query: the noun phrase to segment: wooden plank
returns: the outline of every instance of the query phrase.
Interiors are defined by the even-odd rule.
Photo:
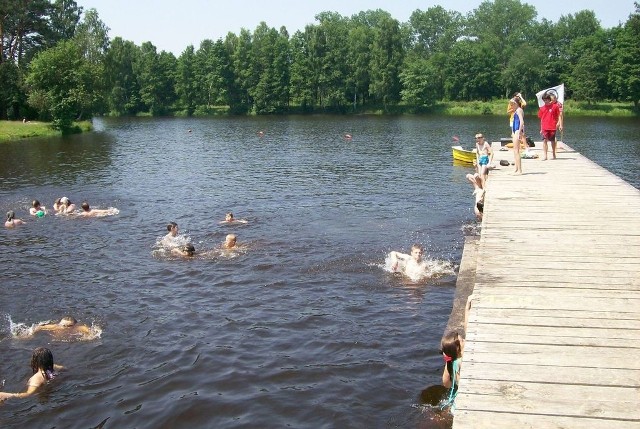
[[[522,413],[514,413],[510,414],[481,410],[470,411],[457,409],[455,413],[455,418],[453,424],[452,429],[472,428],[477,429],[513,428],[524,429],[640,429],[640,421],[623,419],[619,420],[613,419],[593,418],[581,416],[561,416],[540,414]]]
[[[640,285],[640,191],[568,147],[566,152],[558,152],[564,162],[523,160],[524,176],[505,175],[511,168],[491,172],[485,202],[484,218],[480,235],[474,300],[469,315],[460,386],[453,429],[509,427],[526,428],[640,428]],[[513,153],[496,151],[496,159],[512,159]]]
[[[639,348],[621,348],[615,349],[604,347],[583,346],[572,344],[526,344],[511,342],[495,342],[487,343],[475,340],[471,332],[465,345],[464,362],[495,362],[498,355],[501,363],[510,364],[542,365],[544,370],[560,371],[563,366],[578,367],[613,368],[635,370],[640,370],[640,360],[635,357],[640,352]],[[465,378],[482,378],[465,370]]]
[[[570,417],[577,415],[596,418],[622,419],[629,420],[640,419],[640,412],[637,407],[638,393],[636,388],[607,386],[575,385],[570,385],[559,382],[550,384],[546,383],[538,383],[502,381],[469,380],[463,385],[461,384],[456,403],[456,410],[484,410],[507,413],[516,413],[539,414]]]
[[[502,342],[506,337],[511,342],[529,343],[556,344],[559,340],[566,344],[576,344],[583,340],[602,339],[605,343],[601,345],[606,347],[606,341],[619,340],[627,342],[620,347],[632,346],[631,340],[635,340],[636,347],[640,349],[640,330],[628,329],[623,330],[608,328],[580,327],[572,326],[568,327],[546,326],[538,326],[534,328],[526,325],[503,324],[499,325],[491,324],[484,324],[478,321],[468,329],[467,333],[474,332],[473,340],[480,340],[486,342]]]
[[[607,310],[613,312],[621,312],[633,314],[633,317],[640,317],[640,301],[636,299],[624,299],[611,297],[605,300],[598,298],[583,297],[581,300],[559,300],[552,297],[517,295],[512,296],[500,295],[483,295],[481,299],[474,300],[473,307],[480,308],[484,307],[497,308],[511,308],[554,309],[559,311],[570,310],[580,310],[586,308],[593,308],[595,309],[602,308],[605,301]],[[474,296],[482,291],[474,291]]]
[[[632,315],[624,313],[610,312],[568,311],[559,314],[556,310],[540,309],[510,309],[478,308],[474,306],[469,314],[470,331],[475,323],[499,325],[517,325],[535,327],[546,326],[569,327],[602,328],[640,330],[640,320]]]
[[[503,295],[522,296],[526,295],[533,296],[553,297],[556,299],[580,299],[584,297],[589,298],[601,298],[605,299],[611,297],[613,292],[609,289],[601,289],[573,287],[566,287],[566,285],[562,287],[546,287],[542,285],[526,285],[512,284],[501,287],[495,287],[490,282],[486,287],[477,289],[474,296],[480,300],[482,296],[493,295]],[[634,289],[615,292],[615,297],[621,299],[631,299],[640,300],[640,291]]]
[[[557,383],[559,379],[559,371],[540,370],[540,366],[516,363],[488,362],[470,362],[464,361],[462,365],[466,379],[472,374],[474,378],[497,381],[505,381],[510,379],[512,370],[519,380],[526,382],[549,383]],[[591,384],[609,386],[627,386],[640,388],[640,370],[636,370],[612,368],[598,368],[561,366],[561,375],[563,383],[576,385]]]

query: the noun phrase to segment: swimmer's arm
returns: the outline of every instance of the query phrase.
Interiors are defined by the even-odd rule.
[[[442,376],[442,383],[445,388],[450,388],[452,385],[451,378],[447,369],[447,366],[445,362],[443,373]]]
[[[392,261],[397,261],[398,259],[403,260],[407,260],[411,258],[411,256],[410,255],[394,251],[390,252],[390,254]]]
[[[86,335],[91,333],[91,330],[88,326],[84,325],[80,325],[76,327],[77,331],[78,332],[85,335]]]
[[[61,371],[65,369],[66,368],[62,365],[56,364],[54,364],[54,370],[59,371]]]
[[[34,333],[40,331],[54,331],[59,329],[61,327],[57,324],[45,324],[43,325],[39,325],[35,327],[34,327],[33,331]]]
[[[409,255],[394,251],[392,251],[391,253],[390,251],[390,256],[392,265],[392,269],[395,270],[398,268],[398,260],[401,260],[405,261],[409,259],[411,255]]]
[[[15,393],[5,392],[0,392],[0,401],[3,401],[10,398],[22,398],[27,397],[33,394],[40,386],[30,385],[29,385],[28,384],[26,392]]]

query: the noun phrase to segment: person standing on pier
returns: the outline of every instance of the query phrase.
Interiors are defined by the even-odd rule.
[[[513,123],[511,128],[515,166],[515,174],[522,174],[522,169],[520,151],[520,145],[521,137],[524,131],[524,114],[519,97],[515,97],[510,100],[510,108],[514,109]]]
[[[540,132],[543,139],[543,156],[542,160],[547,160],[547,151],[548,147],[547,142],[551,142],[552,155],[552,159],[556,159],[556,152],[557,142],[556,133],[557,129],[562,129],[561,111],[558,103],[553,101],[551,95],[547,92],[541,97],[545,104],[539,108],[538,116],[540,119]]]

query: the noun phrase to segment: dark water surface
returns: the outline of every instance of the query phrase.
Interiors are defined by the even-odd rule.
[[[0,292],[0,375],[7,391],[22,391],[30,374],[29,361],[34,346],[51,347],[57,362],[69,368],[40,394],[0,405],[0,427],[114,428],[357,427],[443,428],[449,419],[422,402],[421,391],[440,382],[442,360],[437,351],[451,307],[464,236],[474,231],[471,188],[463,178],[470,168],[452,165],[450,147],[455,134],[470,148],[474,132],[482,129],[492,140],[505,136],[507,118],[396,117],[322,117],[97,120],[95,134],[0,144],[0,211],[15,210],[29,225],[0,233],[2,277]],[[567,119],[565,142],[639,188],[640,126],[637,120]],[[234,256],[183,260],[155,257],[151,254],[168,221],[176,221],[198,250],[217,247],[227,233],[235,232],[248,249]],[[24,340],[12,337],[16,327],[57,319],[68,313],[103,330],[101,337],[92,341],[60,342],[43,333]],[[391,250],[407,251],[414,241],[424,245],[435,276],[416,284],[383,270],[384,257]],[[27,216],[30,203],[35,197],[48,207],[61,195],[99,208],[118,207],[119,215],[92,219]],[[244,226],[219,225],[227,210],[250,222]]]

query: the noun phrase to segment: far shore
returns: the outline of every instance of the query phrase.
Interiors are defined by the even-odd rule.
[[[10,121],[0,120],[0,142],[12,141],[37,137],[52,137],[61,136],[62,132],[51,127],[51,123],[38,121]],[[91,121],[81,121],[79,122],[74,122],[71,132],[71,134],[92,131],[93,127]]]
[[[506,100],[493,100],[491,101],[450,102],[443,102],[427,107],[420,107],[401,105],[388,107],[385,113],[383,106],[377,107],[357,108],[355,112],[346,112],[345,115],[356,114],[369,114],[373,115],[398,114],[465,116],[492,115],[506,115]],[[635,117],[640,116],[640,110],[631,103],[613,102],[586,103],[569,100],[564,104],[564,115],[571,117],[587,116],[592,117]],[[51,128],[51,123],[36,121],[10,121],[0,120],[0,142],[14,141],[34,137],[53,137],[62,135],[61,131]],[[74,122],[72,133],[92,132],[93,128],[91,121]],[[528,100],[529,111],[537,108],[536,100]],[[216,116],[226,116],[225,107],[221,106],[217,110]],[[289,114],[297,114],[295,106]]]

